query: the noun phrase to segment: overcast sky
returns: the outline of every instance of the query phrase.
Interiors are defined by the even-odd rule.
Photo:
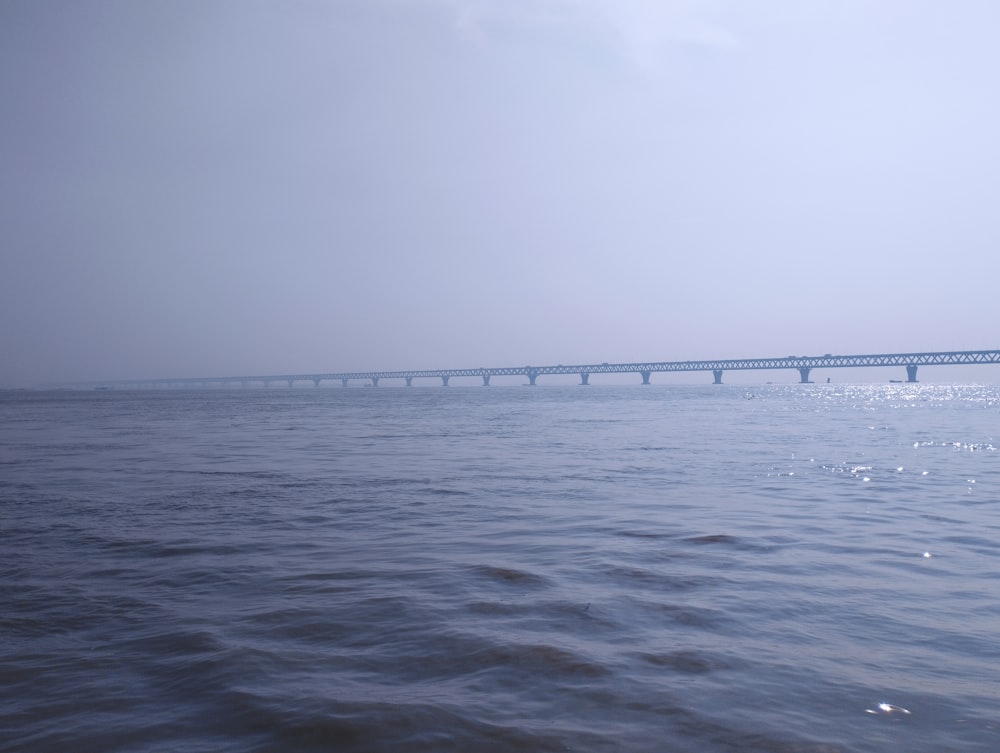
[[[1000,348],[1000,94],[1000,4],[992,0],[704,0],[2,0],[0,15],[0,387],[60,380],[489,366]]]

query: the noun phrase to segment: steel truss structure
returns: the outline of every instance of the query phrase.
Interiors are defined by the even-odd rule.
[[[799,371],[801,383],[808,383],[811,370],[819,368],[847,368],[905,366],[908,382],[915,382],[918,366],[943,365],[1000,364],[1000,350],[979,350],[882,354],[804,356],[688,361],[665,361],[535,366],[490,367],[428,370],[364,371],[217,377],[177,378],[91,382],[77,386],[119,388],[146,388],[155,387],[268,384],[284,382],[290,387],[297,381],[312,381],[317,388],[324,381],[340,381],[345,388],[351,381],[364,380],[376,386],[383,380],[404,380],[409,387],[414,379],[437,378],[446,386],[452,377],[479,377],[486,386],[494,376],[524,376],[533,386],[538,376],[580,374],[582,384],[588,384],[590,375],[610,373],[633,373],[642,376],[642,384],[650,384],[650,374],[665,372],[711,372],[717,385],[722,383],[722,374],[726,371],[793,369]]]

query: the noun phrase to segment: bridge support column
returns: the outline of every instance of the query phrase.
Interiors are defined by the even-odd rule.
[[[314,387],[318,388],[320,386],[320,382],[323,381],[319,378],[315,378],[313,379],[314,385]]]
[[[581,380],[580,385],[589,385],[589,373],[583,372],[580,375]]]
[[[723,371],[724,370],[720,369],[713,370],[714,384],[723,384],[722,379]]]
[[[405,377],[405,382],[407,387],[412,387],[412,381],[413,377],[412,376],[409,376]]]
[[[490,386],[490,376],[489,374],[485,374],[483,375],[482,376],[483,382],[483,386]]]
[[[800,374],[800,383],[812,383],[809,379],[811,368],[809,367],[799,367],[798,370]]]
[[[343,378],[341,379],[342,385],[342,387],[346,388],[348,385],[348,378]]]
[[[917,383],[917,365],[906,365],[907,377],[907,383]]]
[[[294,379],[289,379],[287,380],[288,384],[288,388],[291,389],[293,388]]]
[[[651,371],[642,371],[638,373],[642,376],[642,385],[650,385],[650,377]]]
[[[536,384],[536,379],[538,375],[537,371],[531,369],[527,369],[525,373],[529,380],[529,384],[533,386]]]
[[[374,377],[374,375],[371,379],[372,383],[372,387],[377,387],[379,382],[379,377]]]
[[[449,386],[449,381],[450,377],[446,375],[442,375],[441,380],[442,378],[442,386],[445,387]]]

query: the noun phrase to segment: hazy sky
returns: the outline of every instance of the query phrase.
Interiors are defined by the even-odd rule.
[[[2,0],[0,9],[0,386],[54,380],[244,374],[995,348],[1000,347],[1000,93],[1000,4],[992,0],[704,0]]]

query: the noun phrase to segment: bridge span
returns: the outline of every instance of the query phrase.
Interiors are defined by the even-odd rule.
[[[444,387],[452,377],[478,377],[486,387],[493,376],[524,376],[532,386],[539,376],[579,374],[581,385],[587,385],[591,375],[629,373],[640,375],[642,384],[649,384],[652,373],[669,372],[704,372],[712,374],[715,384],[721,384],[724,371],[769,370],[793,369],[799,373],[801,383],[809,383],[812,369],[901,366],[905,368],[906,382],[917,383],[917,371],[919,366],[986,364],[1000,363],[1000,350],[980,350],[976,351],[958,351],[855,355],[789,356],[783,357],[688,361],[669,361],[533,366],[423,370],[334,372],[245,376],[177,378],[91,382],[86,385],[113,388],[142,388],[200,386],[229,386],[257,384],[287,383],[289,389],[298,381],[311,382],[318,388],[323,381],[340,381],[345,388],[352,381],[362,380],[376,387],[384,380],[401,380],[411,387],[414,379],[439,379]]]

